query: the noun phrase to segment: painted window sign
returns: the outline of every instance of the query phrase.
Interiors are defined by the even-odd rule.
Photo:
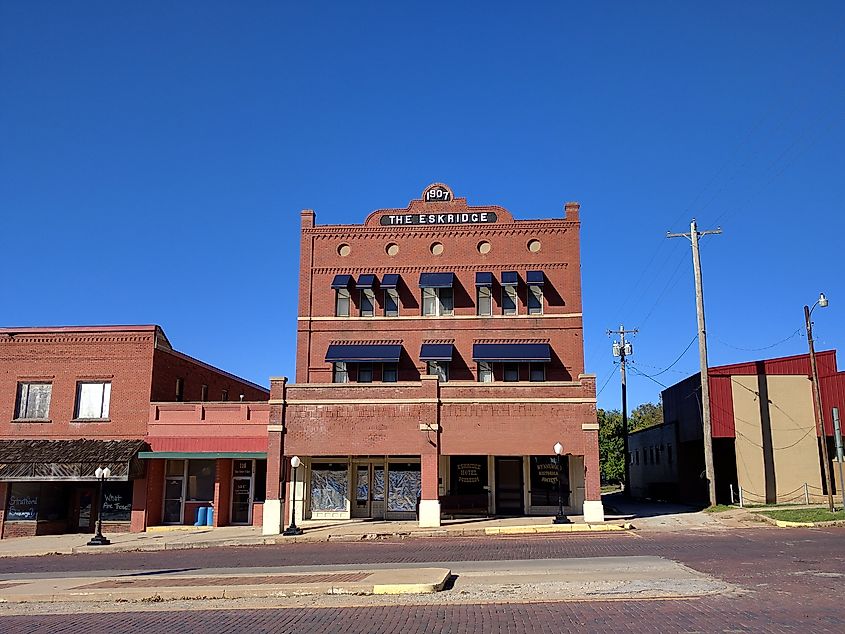
[[[37,519],[38,495],[17,495],[13,492],[9,498],[8,504],[5,517],[7,521],[33,520]]]

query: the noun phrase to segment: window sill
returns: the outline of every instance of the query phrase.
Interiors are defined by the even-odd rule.
[[[52,419],[28,418],[17,418],[10,421],[14,424],[30,424],[35,423],[37,424],[52,423]]]
[[[111,422],[111,418],[74,418],[70,422],[75,424],[82,423],[104,423]]]

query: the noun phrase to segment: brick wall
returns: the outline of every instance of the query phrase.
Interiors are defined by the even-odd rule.
[[[208,386],[208,401],[224,400],[239,401],[242,393],[245,401],[267,401],[269,391],[249,382],[207,365],[181,353],[163,348],[157,348],[155,352],[153,361],[151,401],[176,401],[176,379],[183,379],[183,401],[202,401],[202,385]],[[224,399],[224,391],[228,393],[228,398]]]

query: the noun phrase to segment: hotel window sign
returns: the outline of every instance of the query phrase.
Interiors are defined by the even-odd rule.
[[[442,212],[433,209],[427,213],[399,214],[386,214],[381,216],[379,220],[381,226],[434,225],[479,224],[496,223],[498,219],[496,212],[450,212],[446,209]],[[449,187],[441,183],[435,183],[427,187],[422,194],[422,199],[425,203],[435,205],[454,201],[454,194]]]

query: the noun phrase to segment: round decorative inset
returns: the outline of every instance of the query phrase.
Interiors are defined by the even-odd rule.
[[[491,248],[491,244],[486,241],[482,241],[477,244],[477,249],[480,254],[486,254],[490,252]]]
[[[528,242],[527,246],[529,251],[535,253],[541,251],[541,244],[539,240],[533,239]]]
[[[343,244],[339,245],[337,249],[338,255],[344,257],[348,256],[351,252],[351,247],[347,244]]]
[[[430,248],[432,254],[435,255],[440,255],[443,253],[444,249],[442,243],[437,242],[433,242]]]
[[[389,243],[386,247],[385,252],[390,256],[396,256],[399,252],[399,247],[397,244],[393,243]]]

